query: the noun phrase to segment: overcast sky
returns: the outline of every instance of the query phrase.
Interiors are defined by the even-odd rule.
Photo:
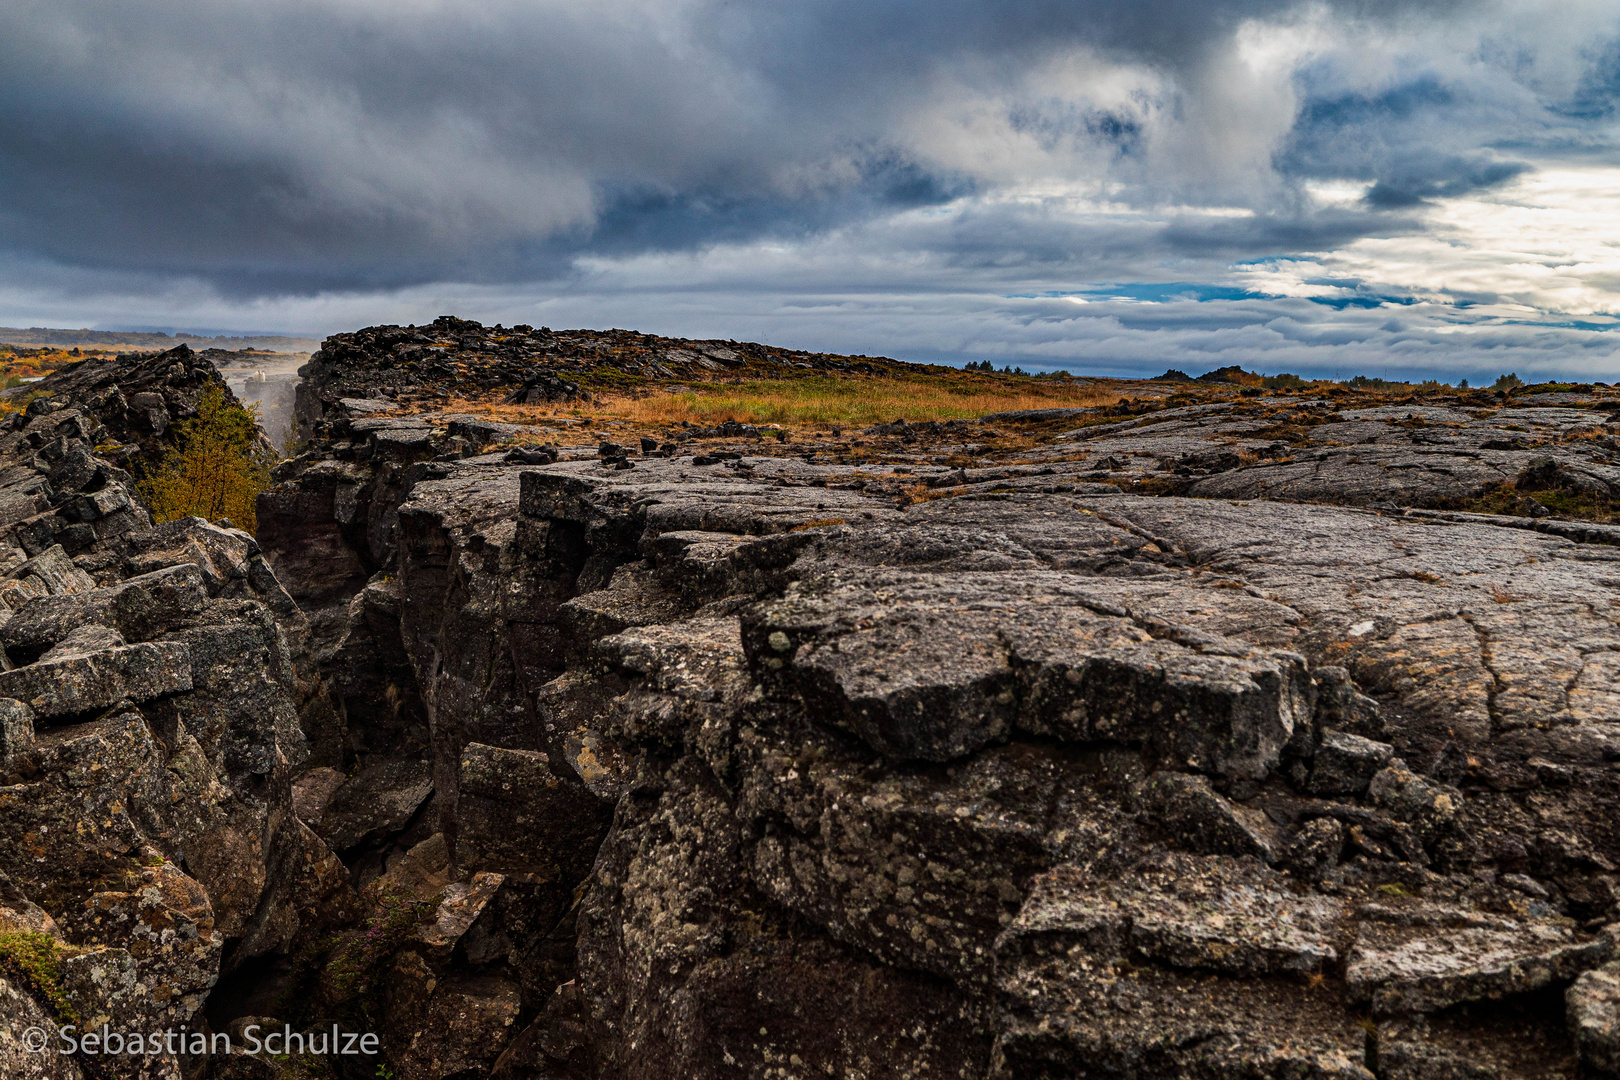
[[[1199,372],[1226,364],[1307,374],[1620,376],[1620,6],[1610,0],[1305,3],[1257,0],[273,0],[228,5],[195,0],[9,0],[0,7],[0,324],[325,333],[452,312],[490,322],[628,328],[956,363],[976,359],[1113,373]]]

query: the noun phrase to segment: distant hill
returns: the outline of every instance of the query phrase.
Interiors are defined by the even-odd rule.
[[[90,347],[96,349],[167,349],[183,343],[199,349],[218,348],[229,350],[255,349],[282,352],[312,353],[320,347],[319,339],[282,336],[200,336],[178,334],[58,329],[36,327],[27,329],[0,327],[0,343],[37,346]]]

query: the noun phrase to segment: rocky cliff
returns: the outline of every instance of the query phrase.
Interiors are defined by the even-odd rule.
[[[106,1059],[31,1053],[21,1040],[24,1028],[207,1029],[204,1007],[222,980],[268,953],[284,952],[356,903],[341,863],[291,811],[290,782],[307,757],[298,714],[311,695],[294,670],[306,635],[304,619],[247,533],[194,518],[153,526],[126,468],[161,455],[171,423],[194,413],[202,389],[220,382],[214,369],[183,347],[160,355],[75,365],[35,387],[26,410],[12,414],[0,434],[0,647],[0,994],[5,1000],[0,1073],[9,1077],[179,1077],[187,1063],[178,1052]]]
[[[378,328],[330,340],[305,371],[298,411],[307,448],[260,499],[257,540],[195,520],[149,529],[132,501],[68,537],[69,490],[42,448],[75,437],[89,461],[103,436],[64,425],[113,422],[64,397],[36,403],[0,449],[38,503],[17,519],[1,688],[20,747],[0,799],[6,919],[61,942],[62,1004],[21,975],[6,983],[11,1018],[159,1007],[202,1027],[366,1025],[399,1080],[716,1077],[1544,1077],[1612,1074],[1620,1058],[1616,816],[1620,785],[1620,527],[1606,523],[1619,398],[1606,390],[1440,400],[1139,385],[1121,407],[1035,412],[766,443],[749,429],[590,432],[564,418],[510,425],[438,404],[449,393],[528,402],[577,392],[579,364],[806,363],[726,343],[605,341],[442,321],[431,328]],[[191,1077],[371,1076],[377,1060],[214,1058],[151,1061]]]

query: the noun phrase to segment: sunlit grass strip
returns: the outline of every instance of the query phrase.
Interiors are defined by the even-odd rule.
[[[655,386],[639,393],[600,392],[589,402],[547,411],[515,406],[478,408],[488,414],[541,418],[545,415],[582,415],[652,425],[670,425],[683,421],[706,426],[729,421],[788,426],[840,424],[858,426],[904,419],[913,422],[971,419],[991,413],[1023,409],[1102,406],[1118,402],[1120,395],[1109,390],[1054,381],[1046,385],[1022,378],[1002,385],[997,379],[968,377],[900,379],[883,377],[815,376],[789,379],[703,384],[666,390]]]

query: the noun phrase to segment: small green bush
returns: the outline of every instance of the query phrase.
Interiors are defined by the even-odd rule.
[[[179,444],[137,485],[157,523],[198,515],[213,522],[226,517],[237,527],[252,532],[256,526],[255,497],[272,483],[266,466],[258,457],[258,427],[254,412],[226,398],[224,388],[213,385],[199,399],[197,416],[174,425]]]

